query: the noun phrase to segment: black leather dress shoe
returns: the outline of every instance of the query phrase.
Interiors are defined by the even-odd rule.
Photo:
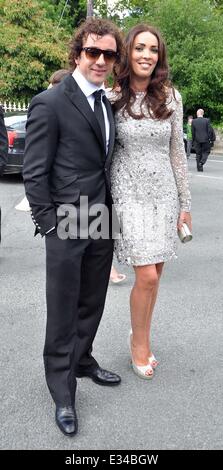
[[[76,373],[76,377],[89,377],[96,383],[100,385],[109,386],[114,386],[120,384],[121,380],[121,377],[114,373],[109,371],[105,370],[98,366],[96,366],[89,369],[83,369],[80,374]]]
[[[68,436],[72,436],[76,434],[78,429],[78,423],[76,414],[75,410],[73,406],[57,406],[56,409],[55,419],[58,426],[62,433]]]

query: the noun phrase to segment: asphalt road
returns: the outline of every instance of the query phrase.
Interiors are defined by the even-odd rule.
[[[93,449],[143,450],[164,449],[223,449],[222,399],[223,377],[223,329],[222,325],[223,297],[222,281],[223,277],[223,156],[211,155],[203,173],[196,172],[194,156],[189,160],[190,178],[193,201],[193,241],[187,245],[179,245],[178,260],[166,264],[154,317],[152,337],[153,350],[160,362],[153,381],[143,381],[134,374],[129,365],[127,338],[130,325],[128,299],[133,280],[132,268],[119,269],[128,275],[125,285],[109,286],[105,312],[95,342],[94,354],[101,365],[122,375],[122,384],[116,388],[99,387],[88,379],[78,379],[77,402],[77,412],[79,420],[79,434],[71,439],[63,436],[54,423],[54,405],[46,387],[42,362],[42,353],[45,325],[45,264],[44,241],[39,237],[33,238],[33,227],[29,213],[17,212],[14,208],[24,195],[22,179],[10,176],[3,178],[0,184],[0,201],[3,216],[2,241],[0,249],[0,308],[1,320],[0,343],[1,352],[0,449],[63,449],[70,450]]]

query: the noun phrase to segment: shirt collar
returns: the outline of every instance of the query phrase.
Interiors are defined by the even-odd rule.
[[[104,92],[102,93],[104,96],[105,92],[105,88],[104,84],[100,85],[99,87],[88,81],[79,70],[80,69],[76,68],[73,73],[72,75],[75,80],[80,88],[87,98],[91,95],[96,91],[98,90],[102,90]]]

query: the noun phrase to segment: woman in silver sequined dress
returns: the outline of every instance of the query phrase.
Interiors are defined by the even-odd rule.
[[[117,133],[116,144],[111,171],[112,193],[122,228],[121,236],[115,243],[115,251],[119,262],[133,266],[135,273],[135,281],[130,297],[131,319],[132,329],[129,340],[133,369],[140,377],[147,379],[152,378],[154,370],[158,364],[151,350],[150,335],[152,315],[156,300],[161,275],[164,263],[176,256],[177,230],[185,221],[191,229],[190,202],[187,163],[183,142],[182,103],[179,92],[174,90],[168,78],[168,69],[165,45],[158,31],[154,28],[144,24],[131,29],[126,39],[127,55],[125,62],[121,66],[117,79],[115,90],[109,96],[114,105]]]

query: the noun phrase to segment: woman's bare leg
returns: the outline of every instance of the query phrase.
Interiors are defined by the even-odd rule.
[[[135,274],[135,283],[131,292],[130,298],[131,320],[133,336],[132,337],[132,354],[133,360],[136,365],[147,365],[148,363],[149,350],[148,345],[148,311],[150,311],[151,302],[155,297],[155,293],[157,292],[159,280],[156,265],[149,265],[145,266],[134,266]]]
[[[150,302],[148,306],[146,322],[146,326],[147,338],[149,351],[149,355],[150,357],[152,353],[151,348],[151,343],[150,339],[151,333],[151,327],[152,319],[154,308],[156,301],[159,288],[159,283],[164,265],[164,263],[159,263],[155,265],[156,267],[158,279],[158,283],[151,296]]]

